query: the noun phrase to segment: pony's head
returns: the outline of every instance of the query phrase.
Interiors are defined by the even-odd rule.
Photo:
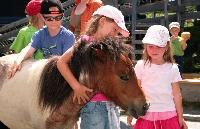
[[[69,65],[72,72],[77,80],[81,83],[90,88],[94,90],[94,93],[99,92],[99,91],[103,93],[112,101],[123,109],[130,112],[133,116],[137,117],[145,114],[148,107],[144,94],[140,86],[138,85],[136,76],[134,70],[133,54],[133,50],[130,45],[124,44],[123,40],[115,39],[104,39],[100,41],[96,41],[92,43],[88,43],[84,41],[81,41],[74,46],[74,52]],[[69,96],[72,90],[68,83],[65,81],[58,71],[56,65],[56,61],[54,57],[45,67],[42,74],[40,83],[41,82],[39,102],[44,108],[49,107],[54,110],[58,108],[63,105]]]
[[[79,71],[76,77],[78,78],[80,82],[98,92],[99,91],[104,93],[105,95],[122,108],[129,111],[133,115],[136,117],[145,114],[148,107],[145,97],[141,88],[138,84],[136,76],[134,70],[133,52],[133,48],[128,44],[124,44],[123,40],[115,39],[108,39],[108,38],[100,41],[96,41],[92,43],[88,44],[83,41],[76,47],[73,58],[71,62],[71,68]],[[73,73],[76,75],[76,72]]]

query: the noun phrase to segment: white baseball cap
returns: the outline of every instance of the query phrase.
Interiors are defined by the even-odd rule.
[[[180,28],[180,24],[177,22],[171,22],[169,25],[169,29],[172,29],[173,27],[181,29]]]
[[[109,18],[113,19],[122,30],[120,33],[125,37],[128,37],[129,36],[129,32],[125,25],[124,17],[120,10],[119,10],[116,8],[110,5],[104,5],[106,6],[102,6],[96,10],[93,14],[93,16],[99,14],[97,15],[102,15]]]
[[[161,25],[152,25],[154,26],[149,27],[145,36],[142,41],[145,44],[152,44],[160,47],[164,47],[166,46],[168,41],[170,41],[170,37],[169,32],[167,28]]]

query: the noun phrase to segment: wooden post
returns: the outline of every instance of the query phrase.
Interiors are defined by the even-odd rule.
[[[131,20],[132,28],[132,37],[131,35],[132,39],[131,38],[132,41],[132,45],[135,50],[135,45],[134,45],[136,38],[136,34],[135,36],[136,32],[136,11],[137,5],[136,7],[137,1],[138,0],[132,0],[132,22]]]
[[[184,21],[182,19],[181,14],[182,16],[181,3],[182,5],[181,0],[176,1],[179,3],[177,3],[178,5],[177,18],[177,22],[179,22],[179,23],[181,27],[180,26],[181,31],[183,31],[184,23]]]
[[[113,3],[116,8],[118,8],[118,0],[114,0],[114,2]]]
[[[167,8],[169,0],[164,0],[164,12],[165,22],[165,26],[168,27],[169,26],[169,22],[168,11],[168,6]]]
[[[177,6],[178,4],[177,9],[177,23],[178,21],[181,25],[181,0],[177,0]]]

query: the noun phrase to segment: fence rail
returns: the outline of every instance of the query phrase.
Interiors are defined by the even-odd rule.
[[[24,19],[21,19],[17,21],[10,23],[12,24],[5,25],[0,28],[0,34],[2,34],[3,36],[3,34],[11,31],[22,27],[28,24],[28,19],[26,18],[22,18]]]

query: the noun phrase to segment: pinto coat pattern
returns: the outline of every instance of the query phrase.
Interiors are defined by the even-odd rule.
[[[7,80],[6,73],[9,65],[0,59],[0,120],[11,129],[71,129],[78,119],[80,111],[83,105],[80,105],[72,101],[73,96],[73,92],[71,88],[58,71],[56,64],[59,57],[53,57],[53,58],[37,61],[25,61],[21,70],[11,79]],[[94,92],[88,95],[91,97],[98,91],[102,92],[116,104],[136,117],[145,114],[148,107],[146,103],[145,97],[140,87],[138,86],[133,67],[133,63],[131,59],[132,55],[132,50],[130,46],[123,44],[122,40],[112,39],[105,39],[101,41],[92,43],[88,43],[81,41],[75,45],[74,53],[69,65],[73,73],[78,80],[85,85],[94,90]],[[5,56],[3,60],[7,59]]]

